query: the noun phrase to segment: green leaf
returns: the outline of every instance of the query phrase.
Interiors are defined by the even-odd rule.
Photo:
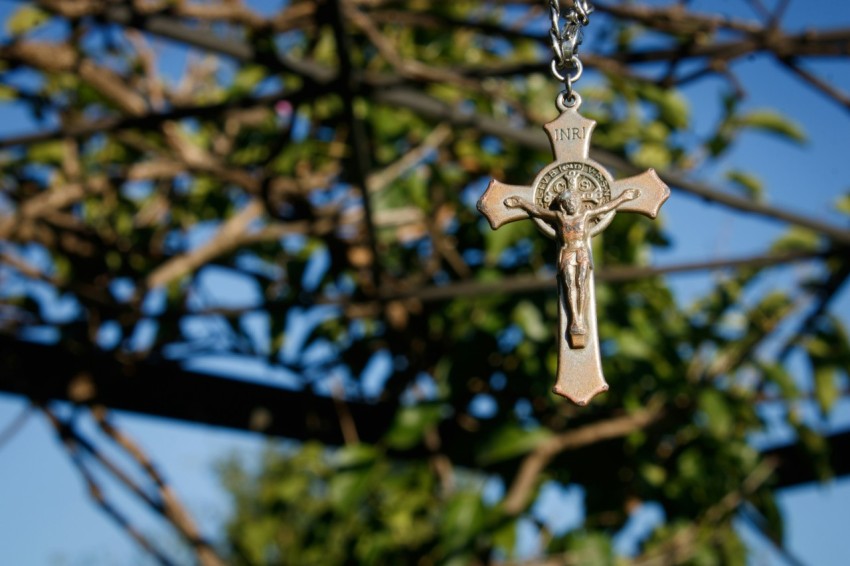
[[[698,403],[698,408],[707,416],[708,429],[713,435],[719,438],[727,437],[731,433],[734,423],[734,418],[728,402],[723,393],[714,389],[707,389],[700,393]]]
[[[803,142],[807,139],[800,126],[796,124],[784,116],[772,110],[757,110],[736,117],[733,122],[735,126],[750,128],[776,134],[796,142]]]
[[[718,564],[726,566],[744,566],[748,565],[747,556],[747,547],[735,531],[727,525],[721,525],[713,538],[707,538],[699,543],[692,563],[696,566],[708,566]]]
[[[309,489],[309,479],[307,475],[301,474],[293,474],[284,481],[277,482],[273,491],[273,496],[283,502],[292,504],[297,503],[303,497],[305,492]]]
[[[704,476],[705,462],[702,454],[697,448],[693,447],[687,449],[682,452],[677,461],[679,479],[689,480],[691,482]]]
[[[570,558],[570,563],[603,566],[616,564],[616,559],[610,537],[602,532],[594,531],[581,531],[567,534],[566,551]]]
[[[516,545],[517,539],[517,525],[516,521],[507,521],[495,529],[493,533],[493,543],[498,547],[510,558],[514,554],[512,552]]]
[[[845,214],[850,215],[850,191],[837,199],[835,206],[836,210]]]
[[[6,21],[6,30],[10,35],[17,36],[22,35],[38,27],[46,22],[50,19],[50,14],[39,8],[31,5],[23,5],[16,10]]]
[[[663,143],[648,142],[641,145],[637,152],[633,156],[632,161],[639,167],[654,168],[662,170],[668,168],[672,160],[672,154],[667,144]]]
[[[659,117],[666,123],[675,128],[684,128],[688,126],[690,119],[688,102],[682,94],[675,90],[671,89],[664,91],[663,95],[658,99]]]
[[[359,467],[371,464],[375,461],[379,453],[377,449],[373,446],[365,444],[351,444],[344,447],[337,451],[335,462],[337,469]]]
[[[549,332],[546,324],[540,311],[534,304],[527,300],[522,300],[516,306],[512,314],[513,321],[519,326],[530,339],[539,342],[546,340],[549,336]]]
[[[775,384],[779,387],[782,397],[786,399],[796,399],[799,395],[799,390],[791,375],[785,367],[779,364],[766,364],[761,368],[766,380]]]
[[[706,148],[712,157],[716,157],[725,152],[729,147],[732,141],[732,138],[729,132],[721,130],[706,142]]]
[[[476,492],[467,491],[458,493],[447,502],[440,527],[441,536],[449,549],[457,548],[468,544],[470,540],[480,533],[485,525],[486,513],[480,497]]]
[[[673,89],[663,89],[656,86],[647,84],[640,87],[640,91],[644,98],[657,106],[658,110],[658,117],[672,128],[683,128],[687,126],[689,122],[689,109],[688,102],[681,93]]]
[[[251,92],[255,86],[265,78],[267,73],[265,67],[258,65],[247,65],[239,69],[234,78],[232,83],[231,92],[235,94],[247,94]]]
[[[370,468],[363,468],[338,473],[333,476],[329,483],[329,499],[332,506],[341,513],[347,513],[353,510],[355,505],[368,495],[368,490],[367,488],[371,474]]]
[[[652,463],[647,463],[640,467],[640,473],[644,480],[651,485],[656,487],[661,485],[666,480],[667,476],[666,470],[660,465]]]
[[[514,245],[522,238],[530,235],[534,225],[530,222],[515,222],[501,227],[497,230],[486,229],[484,233],[486,256],[487,263],[497,263],[502,252]]]
[[[670,134],[670,130],[663,122],[655,121],[646,125],[643,130],[643,137],[645,142],[650,142],[655,143],[666,144]]]
[[[814,394],[821,411],[825,414],[830,411],[841,395],[839,383],[839,372],[846,372],[850,358],[850,348],[846,331],[837,319],[833,317],[825,317],[821,322],[814,336],[809,337],[804,344],[812,369]]]
[[[479,449],[477,455],[477,460],[483,465],[487,465],[519,456],[532,450],[542,442],[551,437],[552,433],[548,429],[542,428],[525,429],[514,423],[508,423],[492,433]]]
[[[444,413],[444,408],[442,404],[421,404],[407,407],[402,407],[398,412],[386,438],[387,445],[394,449],[403,450],[409,449],[420,443],[427,429],[438,424]]]
[[[18,94],[17,90],[13,88],[6,85],[0,84],[0,101],[14,100]]]
[[[62,141],[47,141],[41,143],[33,144],[29,149],[28,155],[29,159],[35,162],[49,164],[57,164],[61,163],[64,155],[64,146]]]
[[[616,337],[619,353],[625,357],[636,359],[649,359],[653,352],[651,345],[647,341],[646,337],[639,334],[631,330],[622,330]]]
[[[815,397],[822,412],[828,414],[840,397],[840,390],[838,384],[837,368],[833,365],[821,362],[815,358],[812,359],[813,369],[814,391]]]
[[[774,251],[816,251],[820,246],[820,236],[815,232],[808,229],[798,227],[794,227],[790,229],[771,246]]]
[[[742,191],[746,195],[758,201],[762,200],[764,195],[764,190],[762,182],[753,175],[737,170],[727,172],[726,177],[734,186]]]

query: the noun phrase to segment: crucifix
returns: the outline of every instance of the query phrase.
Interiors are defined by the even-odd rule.
[[[531,218],[543,234],[558,241],[559,247],[557,286],[559,294],[558,368],[554,392],[580,405],[586,405],[595,395],[609,389],[602,372],[597,329],[591,238],[600,233],[609,225],[617,212],[637,212],[654,219],[670,194],[669,188],[652,169],[632,177],[616,180],[600,164],[589,158],[591,135],[596,122],[579,115],[581,98],[571,87],[582,75],[582,66],[577,56],[582,26],[586,25],[593,8],[587,0],[574,0],[565,17],[567,25],[562,28],[559,0],[549,0],[552,27],[550,35],[554,56],[551,67],[553,75],[566,85],[555,101],[561,115],[544,126],[554,154],[554,162],[541,170],[530,186],[509,185],[493,179],[478,203],[478,208],[494,230],[513,221]]]

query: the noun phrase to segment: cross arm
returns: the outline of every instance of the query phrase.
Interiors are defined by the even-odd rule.
[[[634,212],[642,214],[655,219],[661,206],[670,197],[670,189],[659,177],[653,168],[643,173],[616,181],[612,185],[612,199],[617,199],[628,189],[636,189],[639,194],[634,200],[627,200],[617,207],[618,212]]]
[[[522,202],[533,202],[533,188],[529,186],[521,186],[505,184],[498,181],[492,180],[477,204],[477,208],[488,220],[492,228],[496,229],[508,223],[528,218],[528,213],[521,208],[507,207],[504,203],[506,199],[513,197],[518,199]]]

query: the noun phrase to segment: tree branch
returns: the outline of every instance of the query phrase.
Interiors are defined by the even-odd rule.
[[[215,258],[237,249],[241,243],[241,239],[246,233],[251,223],[263,213],[265,206],[257,199],[252,199],[243,209],[229,219],[223,222],[216,233],[209,241],[188,253],[173,257],[153,270],[146,279],[146,288],[151,289],[164,286],[177,279],[195,271]]]
[[[652,402],[645,408],[633,413],[598,421],[557,435],[541,442],[533,451],[524,458],[516,475],[502,503],[505,513],[512,516],[521,514],[528,505],[531,493],[536,485],[540,474],[556,455],[563,452],[577,449],[606,440],[622,437],[648,426],[658,421],[665,415],[660,403]]]
[[[136,442],[119,430],[109,421],[106,409],[102,405],[92,408],[92,413],[101,430],[127,453],[144,472],[156,488],[160,501],[154,508],[159,509],[162,514],[192,547],[198,557],[199,563],[203,566],[223,566],[225,563],[208,541],[205,540],[191,515],[178,498],[174,491],[154,465],[152,461]]]
[[[42,405],[41,409],[48,419],[66,450],[72,462],[79,472],[88,489],[90,496],[101,509],[122,529],[162,566],[175,566],[173,562],[164,554],[146,537],[113,505],[106,498],[102,490],[83,460],[79,448],[87,446],[91,448],[68,423],[58,418],[53,411]]]

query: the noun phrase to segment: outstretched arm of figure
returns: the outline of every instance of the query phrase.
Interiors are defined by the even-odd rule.
[[[596,208],[592,209],[591,213],[594,217],[608,212],[615,209],[624,203],[638,198],[640,192],[636,189],[626,189],[620,196]]]
[[[545,221],[556,221],[558,218],[557,214],[553,211],[540,207],[534,204],[516,197],[505,198],[504,205],[510,208],[521,208],[533,217],[537,217]]]

